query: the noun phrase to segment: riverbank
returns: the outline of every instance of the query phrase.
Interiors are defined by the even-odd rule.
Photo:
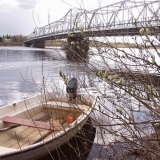
[[[23,42],[2,42],[1,41],[0,46],[23,46]]]
[[[121,42],[113,43],[105,43],[97,41],[90,41],[89,46],[90,47],[95,47],[99,48],[100,47],[107,48],[111,47],[112,48],[137,48],[137,44],[131,43],[122,43],[124,42],[120,43]],[[51,41],[46,41],[45,44],[47,46],[52,47],[50,46],[55,47],[61,47],[67,45],[67,42],[60,40],[49,40]],[[140,44],[139,47],[141,46]]]
[[[94,42],[90,42],[89,45],[89,47],[98,47],[96,48],[102,47],[107,48],[111,47],[116,48],[137,48],[136,44],[122,43],[108,43]],[[51,46],[54,47],[61,47],[67,44],[66,42],[61,42],[63,43],[59,42],[53,42],[49,43],[46,43],[46,46],[51,47]]]
[[[137,48],[137,45],[132,43],[123,43],[125,42],[119,43],[121,42],[113,43],[109,43],[111,42],[106,43],[97,41],[90,41],[90,43],[89,47],[102,47],[106,48],[110,47],[117,48]]]
[[[101,48],[99,47],[110,48],[108,47],[115,48],[137,48],[137,44],[129,43],[119,43],[121,42],[115,43],[106,43],[95,41],[90,41],[89,46],[90,47],[94,47]],[[50,41],[46,41],[45,44],[46,47],[61,47],[66,45],[68,43],[60,40],[48,40]],[[1,44],[0,42],[0,46],[23,46],[23,42],[2,42]],[[144,47],[140,45],[139,45],[139,47]],[[159,46],[155,46],[158,47],[159,49]]]

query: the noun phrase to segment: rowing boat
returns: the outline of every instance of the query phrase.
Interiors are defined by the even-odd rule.
[[[0,108],[0,145],[0,159],[7,160],[20,160],[24,159],[26,160],[33,159],[37,159],[55,150],[64,144],[74,136],[78,132],[79,132],[86,122],[95,105],[96,100],[94,95],[79,95],[74,102],[69,101],[66,95],[60,92],[49,92],[45,94],[32,97],[18,102],[10,105],[5,106]]]

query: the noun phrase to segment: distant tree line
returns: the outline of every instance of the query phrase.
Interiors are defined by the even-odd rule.
[[[14,42],[22,42],[27,39],[27,37],[22,35],[7,35],[9,34],[1,36],[0,37],[0,43],[5,42],[9,42],[7,41]]]

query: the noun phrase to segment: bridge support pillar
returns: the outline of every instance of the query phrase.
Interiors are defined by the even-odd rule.
[[[67,43],[66,48],[67,49],[66,54],[68,59],[72,59],[72,58],[76,59],[80,60],[78,59],[83,59],[87,58],[88,54],[89,46],[89,38],[85,36],[82,34],[78,34],[76,35],[72,34],[67,37],[67,41],[68,45]]]
[[[35,42],[29,47],[36,48],[45,48],[45,42]]]
[[[33,44],[31,43],[23,43],[23,46],[25,47],[29,47]]]

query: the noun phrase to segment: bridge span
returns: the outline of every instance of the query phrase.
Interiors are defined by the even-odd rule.
[[[75,44],[80,34],[80,41],[89,37],[112,36],[141,35],[140,29],[143,29],[144,33],[146,31],[150,32],[146,34],[151,34],[157,36],[160,34],[160,1],[154,0],[144,0],[140,1],[136,0],[124,0],[117,3],[105,6],[92,10],[79,9],[75,8],[68,11],[66,15],[59,20],[46,25],[42,27],[36,27],[33,32],[27,36],[27,40],[23,43],[27,46],[37,47],[44,48],[45,46],[45,41],[48,40],[62,39],[67,38],[69,43],[71,43],[71,37],[75,37],[73,41]]]

